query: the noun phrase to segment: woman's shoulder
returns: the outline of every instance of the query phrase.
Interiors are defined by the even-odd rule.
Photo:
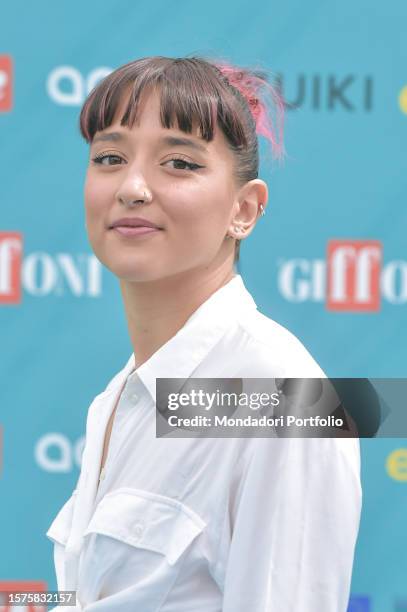
[[[246,312],[244,317],[239,317],[236,332],[244,346],[244,353],[246,365],[250,360],[253,370],[257,368],[258,373],[256,377],[266,376],[297,377],[325,377],[323,370],[300,339],[291,331],[283,325],[255,309],[250,313]]]

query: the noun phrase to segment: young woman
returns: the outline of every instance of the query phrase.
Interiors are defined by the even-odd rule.
[[[229,378],[324,377],[324,373],[295,335],[257,310],[255,301],[234,269],[240,241],[248,236],[265,210],[268,196],[266,183],[258,178],[258,133],[270,139],[273,153],[281,158],[282,98],[261,73],[202,58],[146,57],[116,69],[91,92],[81,111],[80,128],[91,149],[85,188],[86,222],[90,243],[98,259],[119,279],[133,352],[126,364],[89,408],[81,472],[76,488],[46,533],[53,542],[58,589],[77,591],[77,610],[114,612],[346,612],[361,505],[359,446],[356,439],[306,438],[264,438],[156,437],[156,378]],[[278,120],[272,123],[265,93],[271,94]]]

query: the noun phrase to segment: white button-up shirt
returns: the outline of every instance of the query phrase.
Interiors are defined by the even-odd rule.
[[[240,275],[235,275],[227,284],[215,292],[190,317],[182,328],[141,366],[135,369],[134,354],[90,406],[86,426],[86,442],[77,486],[52,523],[46,535],[54,542],[54,558],[58,589],[77,591],[77,610],[105,612],[346,612],[361,506],[360,460],[358,439],[308,438],[156,438],[155,378],[225,378],[326,377],[323,371],[298,339],[284,327],[259,312]],[[99,474],[106,427],[118,399],[106,462],[99,482]]]

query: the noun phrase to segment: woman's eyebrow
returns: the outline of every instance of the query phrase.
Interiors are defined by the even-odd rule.
[[[170,136],[166,136],[161,139],[162,142],[170,146],[183,146],[190,147],[199,151],[203,152],[208,153],[208,151],[206,147],[198,142],[194,140],[187,138]]]
[[[94,144],[100,141],[118,141],[123,140],[125,139],[124,135],[118,132],[107,132],[109,133],[104,133],[96,135],[91,143]]]
[[[166,145],[171,146],[184,146],[192,148],[202,152],[209,153],[206,147],[195,140],[189,138],[183,137],[169,136],[165,136],[160,139],[160,142]],[[125,135],[119,132],[107,132],[95,136],[92,145],[100,141],[113,141],[115,142],[126,139]]]

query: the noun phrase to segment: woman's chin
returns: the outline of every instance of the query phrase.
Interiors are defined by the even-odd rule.
[[[120,279],[125,280],[143,281],[153,279],[156,275],[161,276],[162,272],[162,267],[158,266],[157,263],[153,265],[152,257],[139,253],[135,253],[131,254],[130,252],[114,253],[110,252],[110,249],[94,249],[95,255],[102,265],[108,269],[113,274]]]
[[[163,270],[156,266],[152,269],[151,262],[144,264],[135,261],[131,266],[128,261],[124,265],[112,264],[110,261],[110,265],[107,266],[109,269],[119,280],[129,282],[144,282],[155,281],[163,278]]]
[[[145,268],[132,267],[134,268],[129,269],[127,265],[125,268],[121,268],[117,267],[113,268],[110,268],[111,271],[119,280],[129,282],[146,282],[156,280],[161,277],[161,273],[159,276],[158,274],[154,275],[152,272]]]

